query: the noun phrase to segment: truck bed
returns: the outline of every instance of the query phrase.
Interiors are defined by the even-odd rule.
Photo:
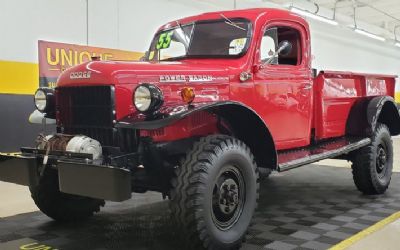
[[[395,91],[395,80],[397,76],[391,75],[364,74],[360,73],[333,71],[321,71],[314,80],[314,120],[315,138],[318,140],[336,137],[340,137],[345,135],[346,124],[351,109],[356,101],[365,98],[371,98],[384,95],[394,97]]]

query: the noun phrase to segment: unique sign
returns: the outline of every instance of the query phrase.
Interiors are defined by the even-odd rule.
[[[102,60],[139,60],[144,54],[140,52],[136,52],[104,48],[61,43],[42,41],[38,41],[39,53],[39,81],[41,87],[55,87],[59,75],[67,68],[92,60],[93,57],[98,57]],[[76,74],[70,76],[71,79],[84,78],[90,78],[90,73],[82,72],[82,75]]]

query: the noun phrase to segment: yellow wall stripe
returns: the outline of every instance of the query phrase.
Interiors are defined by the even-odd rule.
[[[0,93],[7,94],[34,94],[39,85],[39,73],[38,64],[36,63],[17,62],[11,61],[0,61]]]
[[[400,103],[400,92],[397,92],[396,94],[396,98],[395,99],[397,103]]]
[[[388,224],[398,219],[400,219],[400,212],[397,212],[388,217],[384,219],[356,234],[347,239],[346,239],[334,246],[329,249],[330,250],[343,250],[349,247],[358,241],[375,232],[379,230]]]

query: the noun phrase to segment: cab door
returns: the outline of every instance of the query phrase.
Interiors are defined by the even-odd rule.
[[[254,81],[256,92],[256,98],[261,110],[261,115],[266,122],[273,136],[278,150],[286,149],[305,146],[310,143],[312,118],[313,88],[313,82],[311,77],[309,36],[305,28],[299,24],[288,22],[274,22],[267,25],[263,31],[263,35],[259,41],[258,48],[255,58],[256,69],[254,75]],[[286,53],[278,53],[279,47],[285,40],[293,47],[289,50],[282,50]]]

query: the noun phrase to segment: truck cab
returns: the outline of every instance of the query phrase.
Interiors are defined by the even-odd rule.
[[[130,199],[133,192],[157,191],[170,200],[172,215],[182,232],[186,248],[203,249],[238,249],[245,235],[258,201],[259,183],[273,171],[285,171],[327,158],[341,158],[352,162],[353,176],[357,189],[366,194],[383,194],[389,186],[393,165],[393,149],[391,136],[400,134],[400,114],[394,102],[395,76],[318,70],[312,68],[311,43],[309,26],[303,18],[285,10],[269,9],[249,9],[207,13],[174,21],[161,26],[155,35],[145,55],[140,62],[113,61],[92,61],[67,69],[59,78],[55,89],[39,88],[35,95],[35,104],[43,122],[55,120],[57,133],[38,136],[36,148],[23,147],[17,155],[0,154],[0,180],[29,186],[35,203],[47,216],[60,221],[82,220],[99,211],[105,200],[120,201]]]

